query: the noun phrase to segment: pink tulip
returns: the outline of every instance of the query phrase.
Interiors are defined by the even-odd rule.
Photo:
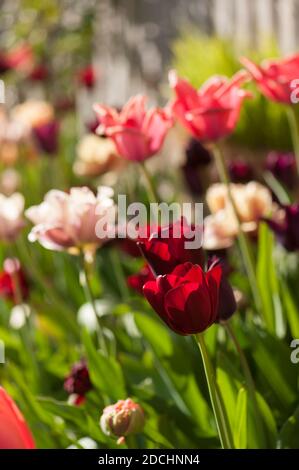
[[[230,81],[225,77],[219,76],[215,76],[210,79],[198,90],[192,87],[190,83],[186,80],[178,77],[175,71],[171,71],[169,75],[170,86],[173,88],[176,96],[172,104],[173,112],[182,123],[191,133],[197,139],[203,141],[209,141],[213,142],[225,137],[233,132],[238,122],[242,104],[244,99],[252,95],[246,91],[239,88],[247,80],[247,74],[243,72],[238,72]]]
[[[287,104],[291,104],[291,97],[293,89],[291,86],[292,81],[299,78],[299,54],[280,60],[269,60],[265,61],[259,66],[247,58],[242,58],[241,62],[246,68],[255,82],[256,82],[261,92],[268,98],[274,101]]]
[[[167,132],[174,122],[168,109],[153,108],[146,111],[146,96],[138,95],[131,98],[119,113],[115,108],[97,104],[94,107],[101,125],[96,131],[100,134],[104,134],[112,139],[116,145],[118,153],[126,159],[133,161],[142,161],[150,157],[158,152],[162,145]]]
[[[3,388],[0,386],[0,449],[35,449],[35,444],[32,435],[20,411],[15,403]]]
[[[24,197],[19,193],[15,193],[8,197],[0,193],[0,241],[10,242],[15,241],[25,224],[23,217],[24,202]]]
[[[111,188],[102,187],[98,188],[98,192],[95,196],[92,191],[86,187],[71,188],[69,193],[57,190],[52,190],[47,193],[42,203],[37,206],[33,206],[26,211],[26,215],[35,225],[29,235],[29,240],[33,242],[37,241],[46,248],[59,251],[66,250],[74,254],[78,254],[81,250],[91,254],[106,240],[97,236],[97,223],[104,219],[108,224],[113,223],[115,214],[114,209],[114,202],[111,197],[113,193]]]

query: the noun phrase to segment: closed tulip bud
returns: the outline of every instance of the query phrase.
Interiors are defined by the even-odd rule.
[[[145,418],[143,410],[139,405],[129,398],[125,400],[120,400],[116,403],[105,408],[100,419],[100,426],[105,435],[118,437],[118,442],[119,444],[124,442],[126,436],[142,432],[145,422]]]

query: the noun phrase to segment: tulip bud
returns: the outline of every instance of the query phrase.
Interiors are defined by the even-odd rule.
[[[75,394],[80,397],[84,397],[87,392],[92,389],[92,385],[90,379],[88,368],[85,360],[82,360],[75,364],[74,364],[69,375],[66,378],[64,384],[64,388],[68,394]]]
[[[115,436],[119,438],[117,442],[120,444],[124,442],[126,436],[142,432],[145,421],[144,413],[142,409],[139,405],[129,398],[125,400],[120,400],[116,403],[105,408],[100,419],[100,425],[103,433],[109,436]]]

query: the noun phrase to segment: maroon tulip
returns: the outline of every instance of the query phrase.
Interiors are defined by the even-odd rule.
[[[226,319],[232,314],[236,307],[225,301],[232,296],[231,289],[228,283],[222,283],[223,279],[222,269],[220,265],[214,266],[206,273],[200,266],[188,262],[177,266],[170,275],[158,276],[155,281],[151,281],[146,283],[143,290],[145,296],[148,301],[161,318],[172,330],[181,335],[187,335],[199,333],[205,330],[214,323],[222,319]],[[233,308],[233,312],[227,310]]]
[[[181,220],[169,225],[168,227],[159,227],[157,232],[151,234],[148,240],[143,242],[139,242],[139,246],[142,253],[152,270],[157,275],[169,274],[177,265],[186,262],[190,262],[203,266],[204,262],[204,256],[202,248],[195,249],[187,248],[186,249],[185,244],[194,240],[195,235],[189,238],[190,234],[197,232],[197,234],[202,232],[202,228],[187,224],[186,220],[182,216]],[[163,238],[166,232],[168,238]],[[181,235],[177,238],[177,232]]]
[[[33,69],[30,73],[28,78],[33,81],[40,82],[44,81],[48,78],[49,74],[49,71],[45,64],[40,64],[33,68]]]
[[[279,243],[285,247],[289,251],[295,251],[299,250],[299,204],[294,204],[292,205],[288,205],[282,206],[284,210],[283,215],[280,219],[265,219],[269,226],[274,232]]]
[[[246,162],[242,160],[238,160],[230,162],[229,167],[229,171],[231,182],[236,183],[246,184],[247,183],[254,179],[253,169],[252,169],[251,165]]]
[[[271,151],[267,156],[266,163],[266,169],[272,173],[280,182],[290,189],[294,188],[296,181],[296,164],[295,155],[292,153],[287,153]]]
[[[127,283],[129,287],[137,292],[142,295],[143,293],[143,286],[144,286],[146,282],[151,281],[155,279],[153,274],[149,267],[146,264],[140,271],[139,273],[131,275],[127,277]]]
[[[59,125],[57,121],[54,120],[47,123],[34,127],[33,131],[35,136],[42,151],[50,155],[55,154],[58,149]]]
[[[82,398],[87,392],[91,390],[92,386],[90,379],[88,368],[85,360],[82,360],[72,366],[71,373],[66,378],[64,384],[64,388],[68,394],[75,394]]]
[[[29,286],[25,275],[17,259],[9,259],[9,258],[4,261],[4,270],[0,274],[0,296],[12,301],[16,304],[27,299],[29,294]]]

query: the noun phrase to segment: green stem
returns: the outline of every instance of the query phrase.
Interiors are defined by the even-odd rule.
[[[145,162],[141,162],[140,161],[139,166],[146,182],[149,199],[151,203],[159,203],[159,198],[150,173],[149,172],[146,166]]]
[[[222,182],[226,185],[228,193],[228,197],[232,207],[236,219],[238,224],[238,241],[240,249],[242,255],[245,268],[249,281],[252,293],[257,311],[261,312],[262,307],[262,303],[258,285],[256,280],[254,264],[252,257],[251,250],[247,238],[242,229],[237,210],[235,202],[232,195],[230,183],[230,179],[227,171],[224,159],[221,149],[215,144],[213,151],[218,172],[220,178]]]
[[[98,326],[98,334],[99,344],[102,351],[108,357],[108,351],[105,339],[100,320],[100,316],[98,314],[95,301],[90,283],[88,265],[86,261],[83,252],[81,255],[81,260],[83,279],[82,285],[84,290],[87,302],[89,302],[92,307],[95,316],[97,320]]]
[[[299,136],[297,123],[296,114],[294,109],[292,106],[288,106],[287,110],[287,114],[290,130],[295,156],[297,169],[298,175],[299,173]]]
[[[231,430],[220,390],[216,381],[215,375],[209,356],[204,339],[203,334],[196,334],[195,337],[200,350],[203,362],[206,377],[211,401],[216,423],[221,444],[223,449],[233,449],[234,447]]]

